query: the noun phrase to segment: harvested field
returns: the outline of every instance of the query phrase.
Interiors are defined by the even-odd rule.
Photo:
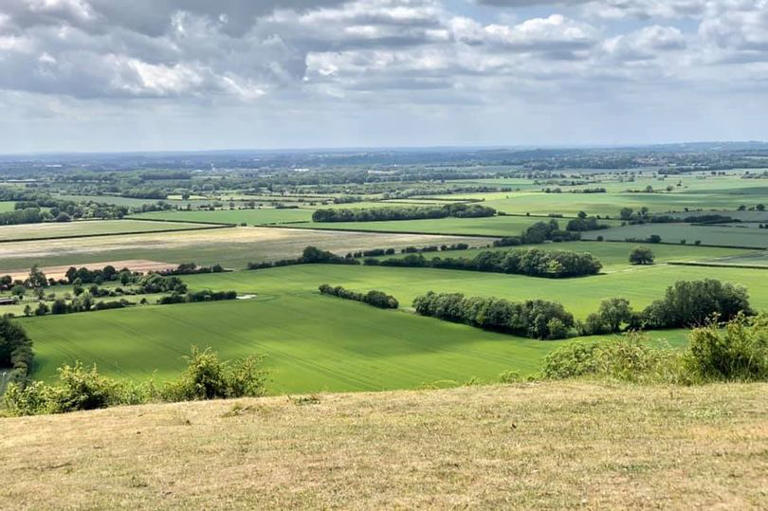
[[[130,260],[108,261],[82,264],[77,267],[85,267],[90,270],[101,269],[108,265],[110,265],[119,270],[126,268],[136,272],[146,273],[152,271],[161,271],[173,269],[178,266],[170,263],[147,260],[134,259]],[[48,278],[63,279],[67,271],[72,265],[44,266],[42,270]],[[19,269],[15,270],[10,270],[2,273],[9,275],[14,279],[24,280],[29,275],[29,269]]]
[[[347,233],[301,229],[239,227],[233,228],[81,238],[0,243],[0,272],[28,267],[36,263],[42,266],[71,266],[113,260],[140,260],[163,261],[175,264],[194,262],[198,264],[219,264],[235,268],[241,268],[251,261],[263,261],[297,257],[307,245],[315,245],[324,249],[331,249],[341,254],[362,249],[450,244],[464,242],[474,246],[489,244],[491,239],[433,235],[414,235],[379,233]]]
[[[46,223],[0,226],[0,241],[31,240],[61,238],[67,238],[110,235],[115,235],[123,233],[135,233],[168,231],[211,228],[211,225],[188,223],[181,223],[135,220],[95,220],[93,221],[81,221],[62,223]]]

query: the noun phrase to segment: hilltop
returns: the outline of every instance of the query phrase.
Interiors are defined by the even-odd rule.
[[[697,387],[645,386],[561,382],[378,393],[328,394],[125,407],[55,416],[0,419],[0,458],[5,469],[0,477],[0,495],[19,509],[134,509],[441,508],[685,508],[757,509],[768,500],[768,407],[764,406],[768,384],[722,384]]]

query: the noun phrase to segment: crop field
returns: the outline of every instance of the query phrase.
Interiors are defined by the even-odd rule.
[[[516,301],[531,299],[542,299],[560,302],[577,317],[583,319],[591,312],[595,312],[602,300],[614,297],[628,298],[635,308],[642,308],[654,300],[662,297],[667,287],[679,280],[697,280],[703,278],[702,268],[659,264],[655,266],[608,269],[609,273],[597,276],[569,279],[549,279],[481,272],[418,268],[407,268],[310,265],[214,275],[203,275],[185,278],[192,288],[233,289],[243,293],[275,294],[286,293],[314,293],[318,285],[326,283],[358,291],[378,289],[396,297],[403,307],[408,307],[416,296],[431,290],[437,292],[462,292],[468,295],[501,297]],[[737,268],[716,268],[716,279],[747,286],[752,304],[760,310],[768,310],[768,287],[762,284],[766,276],[765,270]]]
[[[69,238],[83,236],[94,236],[118,234],[124,233],[159,232],[200,228],[201,229],[210,228],[207,225],[133,220],[105,220],[103,221],[80,221],[61,223],[49,223],[0,226],[0,242],[5,242],[9,240],[28,240],[62,238]]]
[[[192,222],[207,222],[227,224],[238,224],[245,223],[249,225],[260,225],[311,221],[312,210],[306,209],[285,209],[263,208],[261,209],[254,209],[203,211],[167,211],[143,213],[132,217],[139,219],[151,219]]]
[[[561,344],[506,336],[398,311],[384,311],[361,304],[322,296],[307,288],[317,277],[308,275],[301,286],[291,280],[283,291],[272,287],[273,295],[265,294],[254,300],[163,306],[24,319],[20,321],[35,342],[37,366],[34,377],[51,380],[58,365],[78,359],[87,364],[96,363],[102,373],[144,380],[153,376],[159,382],[174,377],[184,366],[183,356],[189,352],[190,345],[212,346],[224,359],[262,353],[271,372],[271,390],[275,393],[376,390],[406,388],[452,386],[476,378],[480,382],[494,382],[501,372],[513,369],[528,374],[535,372],[545,354]],[[684,343],[685,334],[682,330],[654,334],[676,345]],[[272,278],[288,277],[280,272],[270,273]],[[246,287],[240,275],[228,274]]]
[[[363,249],[451,244],[465,242],[471,245],[488,244],[491,240],[484,238],[468,238],[445,236],[369,233],[344,233],[298,229],[238,227],[230,228],[98,237],[0,243],[0,272],[28,268],[33,264],[44,266],[74,265],[115,260],[143,259],[173,263],[193,262],[203,265],[221,264],[233,268],[244,268],[248,263],[298,257],[306,246],[313,245],[342,254]],[[190,224],[151,222],[152,225],[189,227]],[[35,224],[34,227],[48,226],[54,224]],[[119,225],[123,221],[114,221],[109,225]]]
[[[688,244],[692,244],[698,240],[703,244],[760,248],[768,248],[768,229],[759,229],[757,224],[701,225],[677,224],[641,224],[622,226],[600,231],[592,231],[583,235],[583,239],[595,239],[599,236],[603,236],[605,240],[617,240],[636,239],[643,240],[654,234],[660,235],[662,242],[673,243],[680,243],[682,239]]]
[[[716,247],[638,243],[626,243],[579,241],[577,242],[551,243],[540,245],[532,245],[517,247],[482,247],[461,251],[451,251],[439,253],[425,253],[424,258],[440,257],[472,258],[480,251],[501,251],[534,249],[547,251],[552,250],[565,250],[580,253],[591,253],[603,263],[602,273],[612,273],[639,268],[630,264],[628,258],[630,251],[636,247],[649,248],[653,252],[657,265],[669,262],[704,262],[734,260],[757,260],[768,255],[767,251]],[[391,256],[382,256],[377,259],[399,258],[405,257],[404,253]]]
[[[335,222],[296,224],[291,227],[328,229],[337,230],[356,230],[390,232],[419,232],[439,234],[474,235],[501,237],[518,235],[528,227],[537,222],[551,220],[549,218],[518,216],[496,216],[480,218],[452,218],[366,222]],[[564,224],[567,220],[559,219],[560,223]]]

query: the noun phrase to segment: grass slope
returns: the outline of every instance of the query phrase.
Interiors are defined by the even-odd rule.
[[[234,302],[145,307],[136,309],[32,318],[20,320],[35,343],[37,366],[34,378],[53,379],[57,365],[78,359],[87,364],[96,363],[102,372],[122,377],[149,378],[155,370],[158,381],[173,378],[184,366],[183,355],[188,353],[191,344],[214,347],[224,359],[254,354],[266,354],[272,380],[271,389],[274,393],[297,392],[383,390],[460,384],[474,378],[487,382],[496,381],[500,373],[512,369],[528,375],[537,370],[543,357],[561,343],[516,338],[401,312],[380,310],[358,303],[308,293]],[[664,336],[679,344],[685,339],[682,332],[667,332]]]
[[[713,385],[702,387],[650,387],[562,382],[433,391],[319,396],[316,402],[276,398],[141,406],[56,416],[9,419],[0,421],[0,495],[16,509],[503,509],[764,509],[768,494],[768,407],[764,406],[767,384]]]

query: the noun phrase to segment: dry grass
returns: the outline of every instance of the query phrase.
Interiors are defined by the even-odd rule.
[[[300,508],[388,509],[416,508],[617,509],[764,509],[768,500],[768,385],[718,385],[694,388],[613,386],[578,383],[551,383],[493,387],[470,387],[441,391],[323,395],[306,398],[276,398],[124,408],[63,416],[0,420],[1,498],[15,509],[177,509],[277,509]]]
[[[0,271],[28,267],[35,262],[43,266],[79,265],[110,260],[142,259],[180,263],[192,261],[201,264],[221,263],[225,266],[244,268],[249,261],[261,261],[297,257],[307,245],[315,245],[343,253],[364,249],[448,244],[465,242],[473,246],[489,244],[490,240],[483,238],[467,238],[437,235],[415,235],[368,233],[346,233],[297,229],[240,227],[234,228],[141,234],[132,234],[85,238],[59,239],[0,243]]]

